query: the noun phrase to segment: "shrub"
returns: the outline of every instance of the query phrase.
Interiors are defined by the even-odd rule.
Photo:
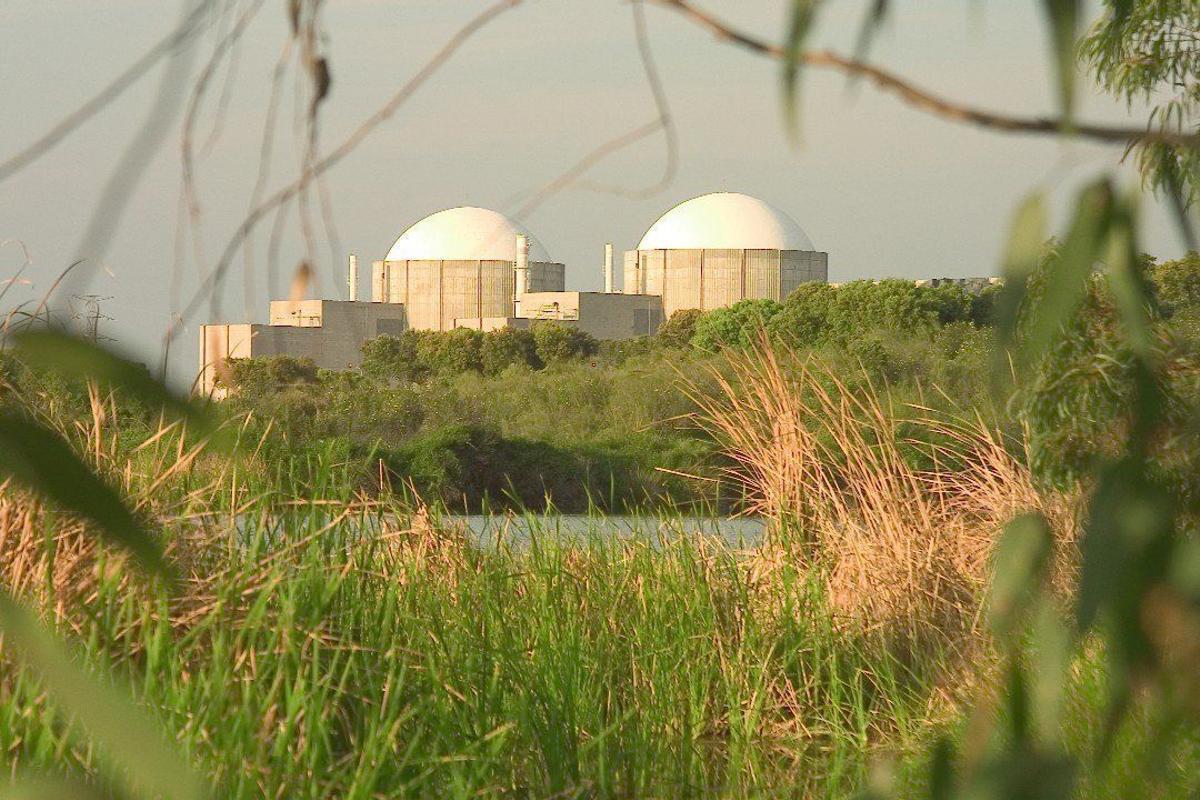
[[[484,335],[478,331],[462,328],[441,332],[428,332],[417,340],[416,351],[418,362],[431,374],[450,376],[469,371],[482,371],[481,351]]]
[[[288,356],[269,357],[242,359],[231,359],[229,374],[232,385],[228,388],[258,395],[299,385],[316,384],[318,371],[314,362],[307,358],[296,358]]]
[[[542,368],[542,363],[537,354],[537,344],[532,332],[527,329],[505,328],[484,334],[480,348],[480,363],[484,374],[491,376],[497,375],[513,364],[525,366],[535,369]]]
[[[380,381],[388,383],[417,381],[425,377],[425,371],[419,361],[417,350],[417,344],[421,335],[419,331],[409,330],[399,336],[383,335],[367,341],[362,347],[363,357],[361,369],[363,373]]]
[[[645,357],[658,357],[659,352],[662,344],[656,336],[642,336],[627,339],[609,340],[600,340],[597,353],[607,366],[619,366],[624,364],[632,358]]]
[[[773,317],[768,326],[772,338],[792,347],[813,346],[826,340],[831,310],[837,288],[822,282],[807,282],[802,284],[787,297],[780,312]]]
[[[543,363],[547,364],[595,354],[598,350],[598,342],[594,337],[574,327],[551,321],[538,321],[532,325],[532,332],[536,345],[537,356]]]
[[[692,345],[698,349],[714,352],[724,347],[748,348],[754,345],[775,316],[781,312],[783,305],[771,299],[752,299],[739,301],[731,306],[706,313],[696,322]]]
[[[656,334],[657,340],[664,345],[671,347],[686,348],[691,346],[691,342],[695,334],[696,324],[703,314],[699,309],[683,309],[675,311],[668,320],[660,326]]]
[[[1167,311],[1174,314],[1200,315],[1200,253],[1191,250],[1182,258],[1150,266],[1149,275],[1157,290],[1159,300]]]

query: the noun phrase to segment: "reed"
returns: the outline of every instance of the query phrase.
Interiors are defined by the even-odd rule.
[[[565,541],[548,518],[528,517],[529,538],[518,540],[501,531],[487,547],[471,541],[455,522],[410,496],[358,494],[338,453],[309,452],[310,464],[267,463],[252,440],[235,460],[219,456],[178,426],[158,424],[131,437],[116,399],[93,393],[87,417],[56,421],[100,472],[122,487],[162,537],[181,580],[175,589],[136,578],[82,526],[7,485],[0,487],[0,580],[70,639],[80,662],[100,677],[117,673],[212,786],[213,797],[509,797],[553,798],[846,796],[867,786],[875,763],[896,760],[901,780],[919,773],[916,754],[933,733],[958,727],[962,655],[982,641],[976,622],[994,529],[1016,509],[1041,508],[1068,542],[1075,531],[1071,498],[1040,493],[1010,443],[978,419],[945,420],[913,407],[902,417],[879,392],[854,389],[814,364],[782,351],[734,360],[695,401],[755,508],[777,522],[767,545],[749,553],[682,532],[682,521],[665,514],[654,537],[614,537],[610,522],[597,515],[591,536]],[[104,763],[67,713],[52,704],[36,676],[7,660],[0,642],[0,747],[9,773],[68,774],[114,797]],[[1090,731],[1091,687],[1103,682],[1090,674],[1074,727]]]
[[[895,408],[889,396],[865,381],[851,385],[820,360],[763,342],[746,352],[730,352],[725,371],[712,370],[713,393],[690,383],[687,390],[698,407],[694,420],[718,442],[728,460],[726,477],[740,487],[750,511],[772,520],[771,537],[753,560],[753,579],[766,586],[797,570],[814,570],[823,577],[825,593],[838,620],[860,632],[877,631],[895,639],[953,649],[970,648],[977,640],[979,614],[993,541],[1001,526],[1020,511],[1040,510],[1052,520],[1063,546],[1064,562],[1070,565],[1077,528],[1073,498],[1038,489],[1019,448],[977,415],[947,416],[919,406]]]

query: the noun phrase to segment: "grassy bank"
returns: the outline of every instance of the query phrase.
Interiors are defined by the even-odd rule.
[[[290,471],[263,469],[265,443],[248,434],[241,459],[218,457],[174,425],[122,443],[146,418],[124,419],[116,400],[91,393],[90,412],[63,428],[99,471],[120,485],[158,529],[183,580],[174,593],[138,578],[79,524],[10,488],[0,498],[0,556],[6,584],[66,636],[89,672],[124,683],[219,797],[793,797],[847,796],[866,789],[892,763],[891,780],[914,793],[928,788],[927,745],[939,731],[972,742],[971,698],[1002,679],[1003,669],[980,619],[995,528],[1020,508],[1042,508],[1065,546],[1072,542],[1076,509],[1070,496],[1039,488],[1024,463],[988,424],[908,420],[901,436],[887,398],[796,358],[756,353],[691,386],[716,388],[707,399],[692,396],[747,496],[776,521],[765,547],[741,554],[694,535],[626,542],[609,535],[600,516],[591,539],[566,543],[537,525],[530,543],[478,548],[437,514],[386,495],[355,495],[351,462],[318,459]],[[53,705],[36,673],[8,664],[0,684],[0,745],[13,773],[65,774],[117,797],[123,783],[68,713]],[[1113,796],[1152,779],[1161,796],[1187,796],[1197,740],[1189,728],[1158,759],[1152,775],[1135,765],[1152,753],[1139,716],[1116,742],[1128,755],[1128,775],[1083,775],[1088,797]],[[1093,746],[1107,678],[1098,659],[1081,663],[1063,724],[1083,753]],[[935,442],[940,458],[904,457],[912,442]],[[1074,562],[1067,554],[1059,571],[1068,581]]]
[[[871,640],[837,635],[819,598],[804,581],[762,592],[735,555],[705,542],[681,540],[619,544],[602,535],[583,547],[561,547],[548,536],[529,549],[480,552],[405,516],[372,507],[329,526],[324,513],[253,524],[244,546],[205,541],[185,595],[173,600],[131,591],[118,580],[97,579],[89,617],[72,620],[85,662],[129,676],[134,689],[223,797],[519,796],[609,797],[816,792],[861,785],[873,742],[898,747],[925,722],[929,688],[916,673]],[[68,722],[47,703],[36,679],[11,674],[0,709],[0,748],[21,768],[86,773],[98,769],[97,757]]]

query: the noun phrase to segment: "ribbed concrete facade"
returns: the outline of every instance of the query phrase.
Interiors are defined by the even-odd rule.
[[[826,281],[828,276],[828,253],[812,251],[754,249],[664,249],[627,251],[624,260],[624,294],[661,295],[663,312],[667,317],[681,309],[709,310],[730,305],[744,299],[783,299],[802,283],[809,281]]]
[[[407,314],[408,327],[419,330],[449,330],[454,328],[456,320],[512,316],[515,287],[514,265],[512,261],[488,260],[387,260],[374,262],[372,272],[372,301],[380,303],[404,304]],[[527,291],[561,291],[565,285],[565,269],[564,264],[552,262],[529,262]]]

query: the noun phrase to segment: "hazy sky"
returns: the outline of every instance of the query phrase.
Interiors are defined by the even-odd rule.
[[[566,263],[568,288],[598,289],[604,242],[631,249],[657,216],[678,201],[712,190],[746,191],[787,210],[830,257],[830,279],[993,275],[1013,207],[1031,188],[1049,189],[1060,212],[1082,180],[1118,164],[1121,148],[987,132],[930,117],[865,84],[851,87],[836,73],[810,71],[804,83],[801,142],[790,140],[783,121],[777,65],[720,42],[671,11],[651,6],[646,11],[654,51],[678,129],[680,168],[672,185],[654,198],[635,200],[574,188],[551,197],[524,222],[555,258]],[[598,144],[654,118],[655,108],[638,59],[629,5],[619,0],[528,0],[481,31],[390,120],[327,177],[340,250],[336,262],[319,221],[317,296],[344,297],[344,254],[353,248],[366,264],[382,256],[402,229],[430,212],[464,203],[514,212],[521,194],[551,181]],[[177,5],[160,0],[0,0],[0,161],[30,142],[131,63],[177,22]],[[1039,3],[1031,0],[901,2],[870,58],[945,96],[999,110],[1029,114],[1054,111]],[[34,262],[4,305],[40,296],[72,259],[104,188],[153,101],[160,69],[35,164],[0,185],[0,238],[24,241]],[[326,13],[333,88],[323,112],[323,143],[338,143],[426,61],[464,22],[489,4],[480,0],[335,0]],[[87,291],[107,297],[105,333],[151,362],[171,314],[171,274],[177,259],[181,169],[178,124],[154,156]],[[287,33],[282,0],[268,0],[243,39],[219,134],[196,169],[203,211],[202,256],[208,269],[242,218],[255,180],[271,71]],[[267,296],[282,296],[304,248],[294,212],[281,232],[278,280],[267,287],[268,220],[255,238],[254,270],[247,285],[240,262],[222,290],[219,321],[265,321]],[[637,190],[659,180],[665,153],[662,137],[650,137],[595,167],[588,178]],[[784,0],[704,0],[704,7],[765,38],[779,39],[789,3]],[[826,14],[813,44],[851,50],[866,2],[840,2]],[[296,175],[294,85],[286,83],[271,187],[279,186]],[[1146,198],[1143,249],[1170,258],[1183,249],[1164,208]],[[1139,115],[1085,87],[1081,116],[1094,121],[1136,121]],[[176,379],[195,372],[197,324],[191,323],[171,356]],[[201,140],[208,140],[225,75],[221,72],[199,126]],[[12,244],[0,248],[0,280],[19,268],[23,254]],[[198,287],[198,268],[190,244],[180,294],[185,299]],[[214,33],[197,44],[195,71],[213,50]]]

